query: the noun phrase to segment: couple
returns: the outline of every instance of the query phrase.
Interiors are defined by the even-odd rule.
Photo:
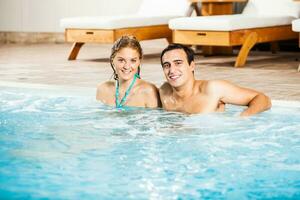
[[[123,36],[113,44],[110,61],[114,74],[115,81],[108,81],[101,84],[97,87],[97,94],[96,99],[106,104],[115,106],[119,108],[126,106],[154,108],[161,107],[168,111],[175,111],[192,114],[195,113],[207,113],[220,111],[224,111],[226,104],[231,104],[249,106],[239,115],[244,116],[249,116],[267,110],[271,107],[271,103],[270,98],[260,92],[250,89],[240,87],[226,81],[216,80],[195,80],[194,75],[195,64],[193,50],[188,47],[178,44],[171,44],[162,51],[160,59],[163,71],[167,80],[158,90],[155,85],[145,81],[140,78],[140,65],[142,57],[142,49],[135,37],[129,36]]]

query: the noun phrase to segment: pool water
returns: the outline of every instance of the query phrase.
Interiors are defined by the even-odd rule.
[[[65,95],[32,89],[2,88],[0,92],[0,199],[168,199],[300,199],[300,106],[274,106],[271,110],[249,118],[237,117],[242,107],[228,106],[227,112],[201,115],[187,115],[160,110],[140,109],[118,110],[95,101],[92,95]]]

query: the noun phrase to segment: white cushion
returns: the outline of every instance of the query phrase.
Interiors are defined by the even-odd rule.
[[[121,16],[110,16],[88,17],[81,17],[65,18],[60,21],[60,26],[64,28],[68,28],[89,29],[111,29],[124,28],[137,27],[157,25],[167,25],[170,19],[178,17],[179,16],[150,16],[130,15],[125,15]]]
[[[174,18],[179,17],[185,16],[188,10],[190,3],[186,0],[143,0],[141,4],[140,8],[137,14],[130,15],[110,16],[99,16],[91,17],[93,16],[77,17],[65,18],[60,20],[60,26],[64,28],[92,29],[108,29],[127,28],[147,26],[160,25],[167,25],[169,20]]]
[[[223,15],[211,16],[189,17],[185,17],[173,19],[169,20],[169,28],[175,30],[187,30],[220,31],[229,31],[245,29],[265,27],[269,27],[283,25],[289,25],[296,18],[288,16],[251,16],[240,14],[234,15]]]
[[[249,0],[246,6],[243,11],[243,14],[251,15],[270,16],[291,16],[296,18],[300,17],[300,2],[296,2],[293,0]]]
[[[296,19],[298,20],[294,20],[292,23],[292,27],[293,31],[298,32],[300,32],[300,19]]]
[[[138,14],[141,15],[153,16],[160,15],[158,16],[166,15],[173,16],[171,15],[182,16],[186,16],[190,4],[188,0],[143,0],[139,9]]]

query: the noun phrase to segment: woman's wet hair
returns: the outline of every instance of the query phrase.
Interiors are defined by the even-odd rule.
[[[187,57],[188,62],[189,66],[193,60],[194,62],[194,53],[193,49],[192,49],[189,47],[181,44],[171,43],[173,44],[169,44],[162,52],[160,57],[161,65],[163,65],[162,60],[163,55],[167,52],[173,50],[178,49],[182,49],[185,53]]]
[[[129,48],[133,49],[137,51],[139,55],[139,59],[141,60],[143,56],[143,52],[140,44],[138,40],[133,36],[126,35],[121,37],[117,40],[116,40],[113,46],[111,51],[110,62],[112,69],[113,69],[114,77],[115,80],[118,80],[118,76],[115,69],[113,65],[113,60],[117,53],[118,52],[122,49],[125,48]],[[140,77],[140,65],[138,68],[138,74]]]

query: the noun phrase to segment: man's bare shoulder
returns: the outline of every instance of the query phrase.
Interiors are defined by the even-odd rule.
[[[221,91],[219,90],[225,89],[223,88],[227,86],[225,85],[231,84],[227,81],[223,80],[205,80],[201,83],[200,87],[203,92],[209,94],[213,94],[219,92]]]
[[[159,89],[159,93],[162,95],[164,95],[168,94],[172,92],[172,87],[168,82],[164,82],[166,83],[163,83]]]

